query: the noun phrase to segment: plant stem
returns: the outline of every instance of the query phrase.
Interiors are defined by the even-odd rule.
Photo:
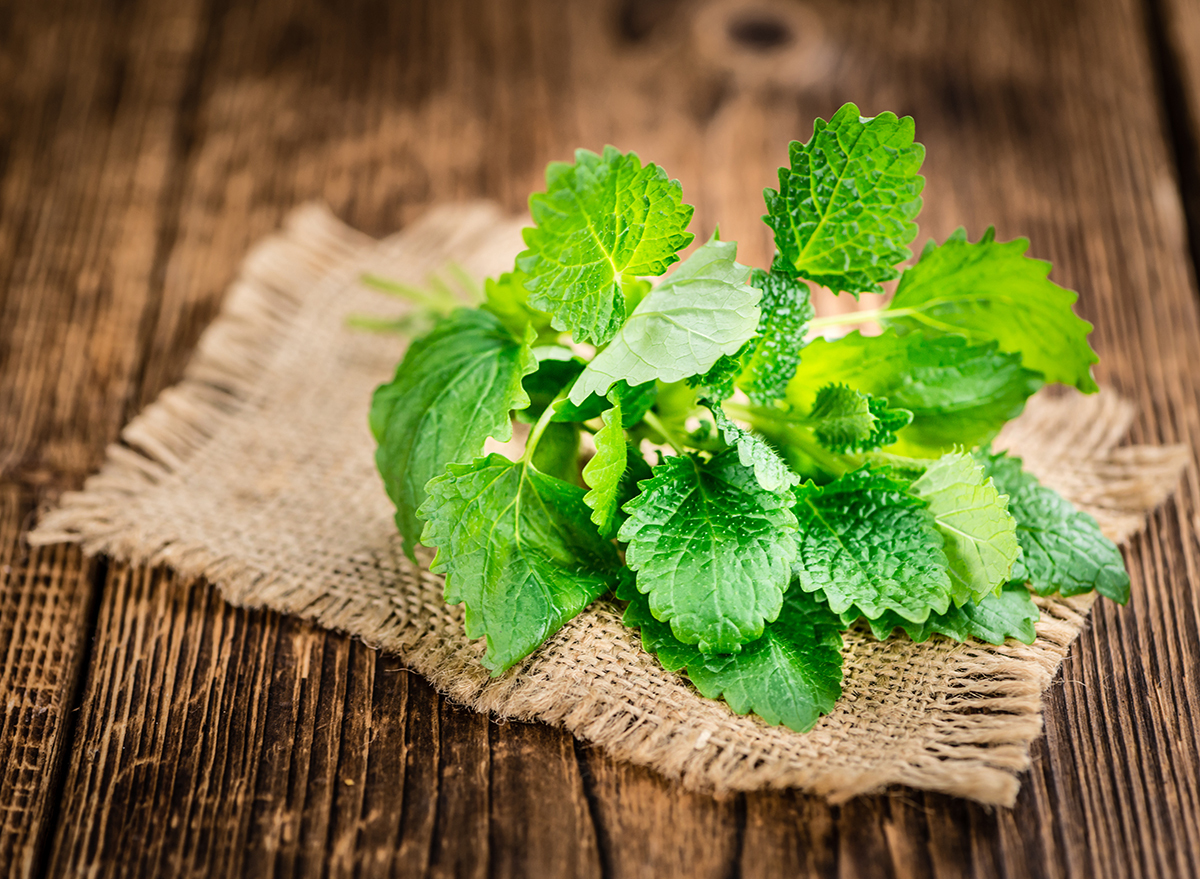
[[[373,274],[367,273],[360,276],[359,280],[363,284],[374,289],[411,302],[418,302],[439,312],[444,312],[460,306],[461,302],[451,296],[441,295],[407,284]]]
[[[872,309],[874,310],[852,312],[815,318],[809,322],[808,327],[810,331],[823,329],[828,327],[866,323],[879,320],[886,314],[893,316],[900,314],[899,310],[890,312],[886,309]]]
[[[523,464],[529,464],[543,433],[551,421],[558,404],[566,398],[568,389],[564,388],[559,394],[545,409],[532,429],[527,439],[524,453],[521,459]]]
[[[457,262],[451,261],[446,265],[446,272],[454,278],[460,287],[467,295],[469,303],[472,307],[477,307],[485,298],[484,291],[476,279],[468,273],[464,267]]]
[[[681,444],[672,432],[665,426],[654,412],[650,411],[645,414],[643,420],[656,431],[665,438],[668,443],[679,456],[685,453]]]
[[[723,406],[728,415],[750,422],[754,425],[758,425],[764,422],[779,422],[793,424],[803,424],[808,421],[808,417],[794,414],[790,412],[766,407],[752,407],[729,401],[725,401]]]
[[[909,317],[939,331],[953,333],[962,333],[962,330],[932,317],[922,310],[913,308],[892,308],[891,307],[815,318],[808,323],[808,331],[819,331],[828,327],[859,324],[877,321],[886,321],[900,317]]]
[[[808,418],[779,410],[759,407],[750,407],[728,401],[723,404],[728,415],[748,422],[759,432],[775,433],[769,429],[773,426],[777,432],[781,426],[786,437],[786,444],[800,451],[836,477],[854,468],[854,462],[846,457],[829,451],[819,444],[805,424]]]
[[[819,444],[808,429],[789,425],[787,429],[788,444],[806,455],[834,476],[838,477],[855,468],[855,462],[846,456],[831,452]]]
[[[401,318],[388,318],[353,314],[346,317],[345,325],[353,329],[382,333],[387,332],[402,332],[412,323]]]

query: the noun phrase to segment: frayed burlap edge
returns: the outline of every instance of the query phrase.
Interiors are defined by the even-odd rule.
[[[266,383],[288,367],[287,344],[306,303],[339,296],[363,269],[409,263],[435,269],[450,256],[480,268],[511,260],[514,224],[486,205],[437,210],[398,238],[380,245],[348,229],[320,207],[308,206],[291,215],[283,232],[252,251],[218,318],[204,335],[183,379],[128,425],[100,472],[44,517],[31,542],[80,541],[88,553],[104,552],[133,562],[169,564],[185,576],[204,576],[234,605],[269,607],[355,634],[371,645],[396,653],[454,700],[498,715],[557,723],[622,759],[651,767],[691,789],[717,792],[800,786],[837,802],[896,783],[959,795],[990,804],[1011,805],[1029,761],[1029,743],[1041,730],[1041,695],[1085,622],[1092,598],[1038,600],[1043,614],[1034,645],[953,644],[941,638],[922,646],[897,637],[881,645],[860,629],[847,633],[845,696],[835,712],[804,737],[731,712],[724,704],[703,699],[644,653],[612,604],[601,601],[565,627],[517,670],[493,681],[478,663],[482,644],[464,640],[460,610],[440,603],[441,580],[407,563],[390,537],[387,550],[349,547],[335,567],[317,567],[317,574],[277,570],[238,551],[160,524],[145,498],[173,490],[195,456],[262,404]],[[1145,513],[1167,497],[1188,457],[1182,447],[1117,447],[1133,417],[1132,406],[1108,391],[1095,397],[1037,398],[1000,439],[1050,484],[1098,517],[1109,536],[1122,541],[1143,525]],[[386,580],[387,593],[343,587]]]

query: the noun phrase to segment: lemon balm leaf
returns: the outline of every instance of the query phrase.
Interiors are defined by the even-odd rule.
[[[868,622],[875,637],[881,640],[888,638],[897,629],[903,630],[914,642],[923,643],[935,634],[941,634],[958,641],[974,639],[999,646],[1010,638],[1030,645],[1036,638],[1036,624],[1040,617],[1040,611],[1032,599],[1029,589],[1022,584],[1008,584],[997,594],[988,595],[978,603],[968,602],[960,607],[950,607],[944,614],[932,614],[922,623],[913,623],[894,613],[888,612]],[[857,614],[852,612],[842,620],[848,624]]]
[[[623,379],[633,386],[654,380],[670,383],[707,372],[722,355],[734,355],[754,333],[758,324],[760,291],[746,283],[751,271],[736,262],[736,243],[713,240],[700,247],[639,303],[610,344],[591,361],[572,388],[569,400],[578,406],[592,393],[603,396],[613,384]]]
[[[608,342],[625,322],[626,307],[622,276],[662,275],[694,237],[686,231],[694,209],[683,203],[680,183],[670,180],[661,167],[652,163],[643,165],[638,156],[607,145],[600,156],[587,150],[577,150],[574,163],[551,162],[546,174],[547,190],[530,196],[529,207],[535,225],[522,233],[527,247],[517,258],[518,269],[524,273],[529,305],[553,315],[555,328],[572,332],[577,341],[601,344]]]
[[[914,120],[887,112],[871,118],[861,116],[858,107],[850,102],[839,109],[828,122],[815,120],[813,137],[806,143],[793,142],[789,149],[790,167],[779,169],[779,189],[764,192],[768,212],[763,219],[773,230],[779,255],[775,267],[838,292],[883,292],[880,283],[899,276],[898,265],[913,256],[908,247],[918,232],[915,218],[921,209],[924,180],[918,173],[924,158],[924,147],[914,142]]]
[[[842,666],[840,625],[838,617],[814,597],[794,587],[787,592],[779,617],[765,627],[763,635],[733,655],[707,655],[675,638],[669,625],[654,618],[647,598],[629,585],[618,589],[618,597],[629,601],[622,621],[639,630],[644,649],[654,654],[667,671],[684,671],[704,697],[724,699],[737,714],[755,713],[771,724],[781,724],[801,733],[810,730],[821,716],[832,710],[841,692]]]
[[[480,453],[488,436],[504,442],[512,437],[510,411],[526,408],[530,403],[521,381],[538,368],[530,346],[531,331],[523,339],[512,334],[497,317],[485,311],[462,309],[439,322],[429,334],[413,343],[398,366],[393,380],[375,389],[368,422],[377,444],[376,464],[396,509],[396,522],[411,558],[422,529],[416,512],[425,499],[425,484],[442,473],[449,462],[468,462]]]
[[[694,455],[671,457],[653,469],[653,479],[641,484],[641,493],[624,507],[629,516],[619,531],[619,539],[627,543],[626,562],[637,574],[637,590],[647,594],[655,617],[669,622],[675,637],[708,653],[733,653],[762,634],[763,626],[778,615],[796,551],[791,493],[768,492],[759,485],[752,470],[739,462],[737,449],[729,449],[706,461]]]
[[[838,452],[856,448],[868,442],[875,431],[878,420],[870,408],[871,396],[841,383],[833,383],[825,386],[818,391],[806,424],[811,427],[817,440],[825,447]]]
[[[584,502],[592,509],[591,518],[603,536],[611,536],[616,528],[617,505],[621,483],[627,464],[627,447],[623,422],[623,413],[620,395],[610,394],[611,407],[602,414],[603,427],[594,434],[596,452],[583,469],[582,475],[590,490],[584,497]]]
[[[870,619],[891,611],[912,622],[923,622],[932,613],[945,613],[954,593],[941,534],[925,502],[911,495],[908,484],[884,471],[865,468],[849,473],[824,487],[808,482],[796,490],[797,540],[799,551],[794,565],[798,583],[807,592],[821,592],[834,612],[841,614],[853,606]]]
[[[1000,351],[1020,356],[1023,367],[1041,373],[1048,382],[1061,382],[1092,394],[1098,390],[1090,370],[1099,358],[1086,339],[1092,327],[1071,310],[1078,295],[1049,281],[1050,263],[1025,256],[1030,242],[1023,238],[997,243],[991,228],[979,242],[969,242],[961,230],[939,246],[927,247],[919,262],[904,272],[894,298],[881,318],[886,323],[903,328],[959,333],[974,343],[995,341]]]
[[[934,461],[912,485],[911,492],[926,502],[943,537],[951,577],[956,587],[956,603],[977,602],[1001,589],[1010,579],[1014,565],[1021,553],[1016,522],[1008,510],[1008,497],[999,491],[993,479],[985,475],[984,468],[966,453],[950,453]]]
[[[893,329],[876,336],[864,336],[856,331],[832,342],[820,338],[803,349],[803,359],[787,390],[787,401],[798,411],[810,412],[820,388],[830,383],[841,383],[863,393],[887,400],[890,407],[912,412],[911,424],[896,431],[898,444],[893,451],[915,457],[935,457],[956,446],[968,448],[991,441],[1007,421],[1022,413],[1026,400],[1044,384],[1041,374],[1022,367],[1020,356],[999,351],[995,341],[974,345],[959,336],[927,336],[921,333],[900,334]]]
[[[776,451],[760,436],[742,427],[730,419],[718,403],[701,400],[713,415],[716,425],[726,443],[737,449],[739,461],[744,466],[752,469],[759,484],[764,490],[774,492],[785,491],[799,483],[799,477],[794,474]]]
[[[787,594],[780,616],[767,626],[762,637],[744,646],[741,652],[725,661],[688,666],[688,675],[702,695],[712,698],[723,698],[737,714],[753,712],[770,724],[781,724],[798,732],[809,731],[821,716],[830,712],[841,694],[842,668],[842,640],[838,618],[812,595],[794,588]]]
[[[531,307],[528,302],[528,292],[524,286],[526,278],[520,271],[503,273],[498,279],[487,278],[484,283],[484,300],[479,308],[496,316],[510,331],[519,336],[523,334],[526,326],[532,326],[535,331],[542,332],[550,328],[550,316]]]
[[[1013,579],[1025,582],[1039,595],[1059,594],[1073,596],[1094,590],[1122,605],[1129,600],[1130,581],[1120,551],[1114,543],[1103,535],[1095,519],[1074,506],[1022,468],[1020,459],[1000,453],[980,452],[976,454],[986,472],[1009,497],[1009,509],[1015,520],[1022,556],[1013,573]]]
[[[750,284],[763,292],[759,305],[761,315],[756,334],[747,345],[748,349],[744,355],[744,370],[738,384],[752,401],[760,405],[770,405],[785,396],[788,383],[796,372],[808,324],[815,315],[808,285],[785,274],[754,269]]]
[[[464,604],[467,636],[487,639],[483,663],[496,676],[521,660],[594,600],[616,584],[620,562],[614,545],[597,534],[580,488],[544,474],[528,464],[493,454],[466,464],[452,464],[428,485],[428,498],[419,511],[426,524],[421,540],[438,549],[430,571],[446,574],[446,602]]]

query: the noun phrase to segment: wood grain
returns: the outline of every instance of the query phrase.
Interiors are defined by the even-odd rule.
[[[719,801],[693,796],[540,725],[496,724],[446,703],[418,678],[347,638],[269,613],[228,608],[207,584],[178,582],[169,572],[114,566],[96,571],[64,547],[27,553],[19,539],[35,506],[83,479],[128,417],[176,379],[244,251],[299,201],[321,196],[352,225],[383,235],[439,200],[485,195],[519,210],[548,160],[611,141],[664,164],[698,208],[695,231],[739,239],[743,261],[765,264],[771,249],[758,195],[793,140],[844,100],[914,115],[929,154],[922,237],[997,224],[1001,238],[1027,233],[1095,325],[1101,377],[1138,401],[1137,441],[1200,441],[1200,322],[1185,219],[1179,105],[1200,95],[1194,7],[1181,0],[963,4],[914,0],[757,4],[759,21],[803,31],[770,56],[720,26],[746,5],[673,2],[351,2],[280,0],[257,4],[136,0],[121,4],[20,4],[0,13],[0,413],[0,690],[7,701],[0,725],[0,868],[12,875],[717,876],[1192,876],[1200,874],[1200,623],[1197,471],[1128,550],[1135,599],[1124,610],[1101,604],[1047,696],[1046,728],[1015,810],[991,812],[948,798],[903,790],[834,807],[799,793],[765,793]],[[1181,131],[1194,136],[1194,105]]]
[[[100,461],[103,449],[131,414],[129,395],[137,383],[146,340],[144,321],[162,289],[152,283],[161,251],[156,233],[163,190],[174,173],[169,160],[181,93],[181,70],[192,44],[190,27],[197,19],[192,3],[117,13],[85,4],[69,9],[53,2],[8,13],[0,30],[0,225],[0,390],[0,485],[9,512],[0,542],[5,559],[0,596],[0,691],[6,696],[0,750],[6,769],[0,792],[0,864],[24,874],[34,870],[56,808],[55,788],[90,628],[89,609],[94,603],[94,567],[63,547],[27,552],[19,536],[40,499],[78,481]]]
[[[4,699],[0,720],[0,865],[9,864],[14,872],[29,873],[34,867],[57,807],[50,790],[57,784],[66,753],[72,721],[69,712],[75,701],[91,623],[93,566],[82,559],[77,548],[59,546],[28,550],[20,537],[32,519],[32,502],[17,487],[0,485],[0,692]]]

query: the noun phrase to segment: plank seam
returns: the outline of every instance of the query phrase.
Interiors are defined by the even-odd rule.
[[[62,742],[48,775],[46,797],[50,805],[34,842],[29,877],[48,877],[53,850],[49,841],[58,835],[68,775],[69,755],[74,755],[77,742],[86,684],[90,678],[98,631],[101,599],[109,574],[109,560],[103,556],[82,562],[91,567],[91,583],[84,612],[85,625],[80,629],[83,640],[76,670],[62,712],[64,727]]]
[[[1196,279],[1200,272],[1200,144],[1196,120],[1190,110],[1186,95],[1183,64],[1168,35],[1167,16],[1162,0],[1145,0],[1144,6],[1146,35],[1150,45],[1151,64],[1155,85],[1161,104],[1164,139],[1170,146],[1171,166],[1182,203],[1188,264],[1192,275],[1192,288],[1197,289]]]
[[[610,854],[614,847],[614,843],[601,817],[599,796],[585,743],[573,735],[572,740],[575,759],[580,774],[581,788],[596,838],[598,859],[601,877],[605,879],[614,875]]]

